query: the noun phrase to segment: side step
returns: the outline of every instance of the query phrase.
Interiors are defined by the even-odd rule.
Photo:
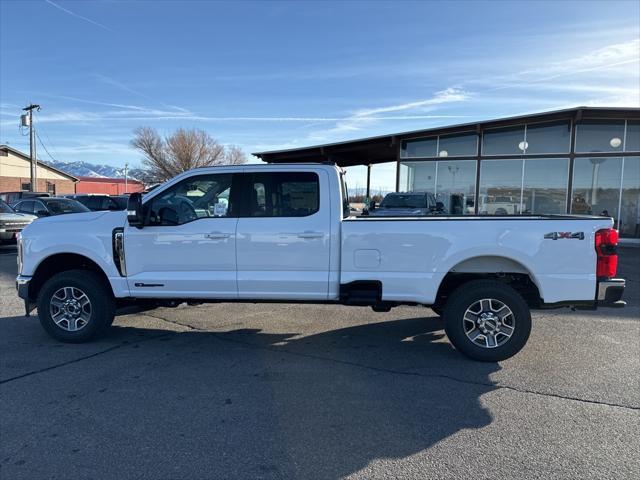
[[[340,300],[342,304],[354,306],[372,306],[381,304],[382,290],[382,285],[380,281],[354,281],[340,286]]]

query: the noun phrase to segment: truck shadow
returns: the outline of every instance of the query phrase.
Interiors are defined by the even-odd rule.
[[[306,336],[266,333],[256,329],[240,329],[220,332],[204,331],[177,332],[115,325],[107,339],[92,345],[93,350],[103,350],[111,345],[124,345],[86,363],[76,362],[51,371],[57,385],[39,402],[38,395],[43,379],[20,383],[28,411],[57,416],[52,398],[69,409],[68,395],[81,396],[84,415],[77,416],[73,424],[61,423],[54,433],[62,446],[90,426],[92,450],[101,452],[95,459],[89,450],[81,456],[107,477],[128,471],[147,472],[154,478],[340,478],[373,467],[385,461],[403,459],[419,453],[464,430],[484,427],[493,421],[480,398],[496,388],[489,376],[501,368],[497,365],[469,361],[453,350],[443,337],[439,318],[410,318],[332,330]],[[73,476],[75,459],[52,453],[47,462],[67,462],[63,470]],[[463,460],[428,451],[431,462],[444,466]],[[37,340],[41,357],[60,345],[41,336]],[[76,369],[93,368],[92,379],[78,384],[73,374]],[[90,352],[87,345],[65,345],[76,354]],[[143,446],[144,455],[130,456],[130,445]],[[26,321],[19,317],[0,319],[4,331],[5,322]],[[127,469],[112,460],[126,457]],[[26,430],[23,434],[30,437],[40,434]]]
[[[480,397],[494,389],[490,376],[500,366],[469,361],[453,350],[443,337],[440,320],[432,318],[413,318],[362,325],[300,337],[293,334],[273,334],[254,329],[243,329],[224,332],[186,332],[153,344],[165,345],[162,351],[172,357],[163,367],[168,369],[163,381],[184,392],[183,406],[187,412],[210,412],[195,423],[191,416],[183,417],[175,426],[189,421],[180,430],[200,433],[207,440],[187,448],[197,452],[207,471],[221,471],[222,465],[212,459],[222,453],[212,445],[225,445],[224,452],[243,464],[244,477],[289,478],[341,478],[388,459],[402,459],[418,453],[463,430],[483,427],[491,423],[491,416],[481,403]],[[183,464],[185,476],[195,476],[194,465]],[[154,416],[165,418],[162,405]],[[164,433],[175,441],[171,428]],[[185,369],[199,374],[184,376]],[[181,366],[171,365],[177,358]]]

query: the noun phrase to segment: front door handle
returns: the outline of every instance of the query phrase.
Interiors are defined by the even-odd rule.
[[[308,239],[319,238],[323,237],[324,234],[321,232],[304,232],[296,234],[299,238]]]
[[[212,239],[225,239],[230,237],[231,235],[228,233],[217,232],[213,232],[211,233],[205,234],[205,238]]]

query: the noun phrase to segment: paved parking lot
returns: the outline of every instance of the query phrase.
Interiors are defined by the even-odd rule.
[[[526,348],[514,358],[499,364],[474,363],[455,352],[445,338],[440,319],[427,308],[399,308],[380,315],[368,309],[333,306],[220,304],[164,309],[117,318],[109,337],[88,345],[65,345],[52,340],[41,330],[36,316],[25,318],[14,289],[15,247],[2,247],[0,254],[0,477],[8,479],[73,478],[207,479],[214,478],[541,478],[640,478],[640,249],[623,249],[621,274],[628,279],[628,309],[593,312],[548,311],[535,313],[533,334]]]

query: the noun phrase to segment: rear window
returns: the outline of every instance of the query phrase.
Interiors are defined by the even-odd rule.
[[[319,184],[318,175],[313,172],[272,172],[268,173],[251,173],[249,207],[249,217],[300,217],[312,215],[319,210]]]
[[[90,211],[87,207],[76,201],[68,199],[58,199],[45,202],[47,207],[52,214],[78,213]]]

